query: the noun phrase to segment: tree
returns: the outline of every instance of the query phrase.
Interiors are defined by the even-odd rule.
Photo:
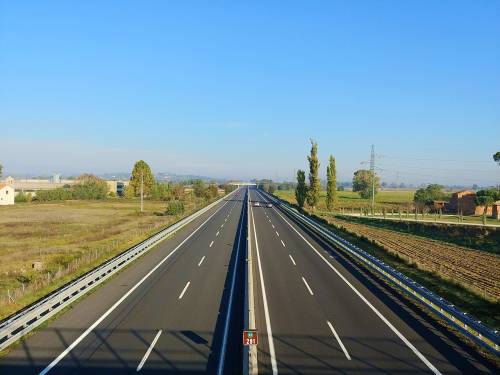
[[[366,199],[371,198],[372,192],[372,179],[375,178],[375,194],[377,194],[380,185],[380,181],[379,177],[373,175],[370,170],[359,170],[354,173],[353,182],[353,191],[359,193],[362,198]]]
[[[297,170],[297,185],[295,191],[295,195],[297,203],[301,209],[303,208],[307,195],[307,188],[305,180],[305,171],[301,170]]]
[[[327,186],[326,205],[329,211],[332,211],[337,199],[336,166],[335,158],[331,155],[329,159],[329,164],[327,167]]]
[[[171,187],[170,184],[166,183],[156,183],[152,188],[150,197],[151,199],[156,200],[169,201],[172,197]]]
[[[500,166],[500,151],[496,152],[493,156],[494,161]],[[0,167],[0,177],[1,175],[1,165]]]
[[[487,217],[487,211],[488,207],[492,205],[495,201],[500,199],[500,193],[498,190],[494,189],[484,189],[486,190],[481,190],[476,193],[476,203],[479,205],[484,206],[484,210],[483,217]]]
[[[206,195],[205,192],[205,185],[202,180],[198,179],[194,181],[193,186],[194,193],[196,197],[201,198],[199,197],[203,197]]]
[[[429,186],[418,189],[415,193],[414,198],[414,202],[419,204],[423,206],[428,206],[432,205],[433,201],[438,200],[444,200],[447,198],[447,194],[443,190],[443,186],[438,184],[429,184]]]
[[[317,152],[317,144],[314,140],[310,139],[311,145],[311,149],[310,156],[308,156],[309,166],[309,187],[307,193],[307,201],[309,206],[314,210],[319,200],[319,195],[321,186],[320,181],[318,176],[319,164]]]
[[[141,190],[141,178],[143,181],[143,192],[144,196],[148,197],[150,195],[154,185],[157,183],[154,177],[148,164],[142,160],[140,160],[135,163],[130,180],[129,187],[133,193],[133,196],[140,196]]]
[[[108,187],[107,183],[103,179],[99,178],[92,174],[85,173],[81,175],[77,178],[78,183],[73,186],[73,199],[106,199],[108,191]]]
[[[210,184],[206,190],[206,198],[209,200],[214,198],[218,196],[218,189],[217,185],[212,183],[213,184]]]

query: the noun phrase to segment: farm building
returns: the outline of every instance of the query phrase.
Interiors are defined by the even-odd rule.
[[[494,203],[492,209],[492,215],[494,219],[500,220],[500,200]]]
[[[10,186],[6,184],[0,183],[0,205],[13,205],[14,203],[14,189]]]
[[[442,209],[443,211],[448,203],[448,202],[441,200],[434,200],[432,203],[432,208],[435,210],[439,210]]]
[[[477,206],[476,203],[476,193],[472,191],[468,190],[463,190],[465,191],[460,191],[453,193],[447,206],[447,211],[451,213],[460,213],[460,212],[464,215],[475,215]]]
[[[449,203],[445,205],[446,212],[457,214],[462,213],[462,215],[473,215],[480,216],[484,214],[485,207],[481,205],[476,205],[476,193],[469,190],[466,190],[453,193]],[[487,207],[486,216],[495,216],[494,205]]]

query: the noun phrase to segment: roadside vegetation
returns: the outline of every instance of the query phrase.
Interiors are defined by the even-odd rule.
[[[139,161],[134,167],[131,182],[124,198],[110,196],[105,182],[94,176],[87,174],[79,177],[79,183],[73,187],[37,192],[37,199],[30,199],[12,206],[0,206],[0,291],[0,319],[8,316],[130,247],[217,199],[220,187],[227,193],[233,190],[232,186],[219,186],[198,181],[191,181],[187,184],[156,183],[146,163]],[[144,211],[140,211],[141,174],[144,197]]]

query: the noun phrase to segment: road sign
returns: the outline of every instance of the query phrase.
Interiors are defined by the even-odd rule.
[[[257,330],[247,330],[243,331],[243,345],[246,346],[257,345],[258,343],[258,334]]]

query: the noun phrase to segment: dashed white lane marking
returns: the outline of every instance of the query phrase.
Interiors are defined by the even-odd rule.
[[[205,256],[203,256],[198,264],[198,266],[199,268],[205,259]]]
[[[339,344],[345,355],[348,360],[351,360],[351,358],[340,338],[330,321],[327,321],[327,323],[332,332]]]
[[[282,243],[283,247],[286,247],[284,242],[283,241],[282,239],[281,241],[281,245]]]
[[[275,231],[278,237],[279,237],[279,233],[276,231]]]
[[[218,236],[220,232],[218,231],[217,230],[216,237]]]
[[[162,334],[162,330],[159,330],[145,354],[138,366],[136,371],[138,372],[141,371],[141,370],[152,351],[161,334]]]
[[[178,298],[179,300],[182,299],[185,293],[190,285],[190,282],[187,282],[187,283],[183,290]]]
[[[302,279],[308,290],[311,295],[315,295],[314,294],[312,290],[304,277],[302,277]]]
[[[275,229],[275,227],[272,223],[272,228]]]
[[[282,218],[284,222],[288,224],[304,241],[332,270],[336,273],[369,308],[387,325],[392,332],[396,334],[417,357],[436,375],[441,375],[441,372],[418,350],[392,323],[361,294],[332,264],[328,262],[326,258],[284,217],[276,208],[274,208],[275,212]]]
[[[221,227],[222,229],[224,226],[224,224],[222,224]]]
[[[214,241],[212,241],[209,246],[211,249],[212,245],[213,247]]]
[[[289,256],[294,266],[296,266],[296,263],[293,257],[289,254]]]

